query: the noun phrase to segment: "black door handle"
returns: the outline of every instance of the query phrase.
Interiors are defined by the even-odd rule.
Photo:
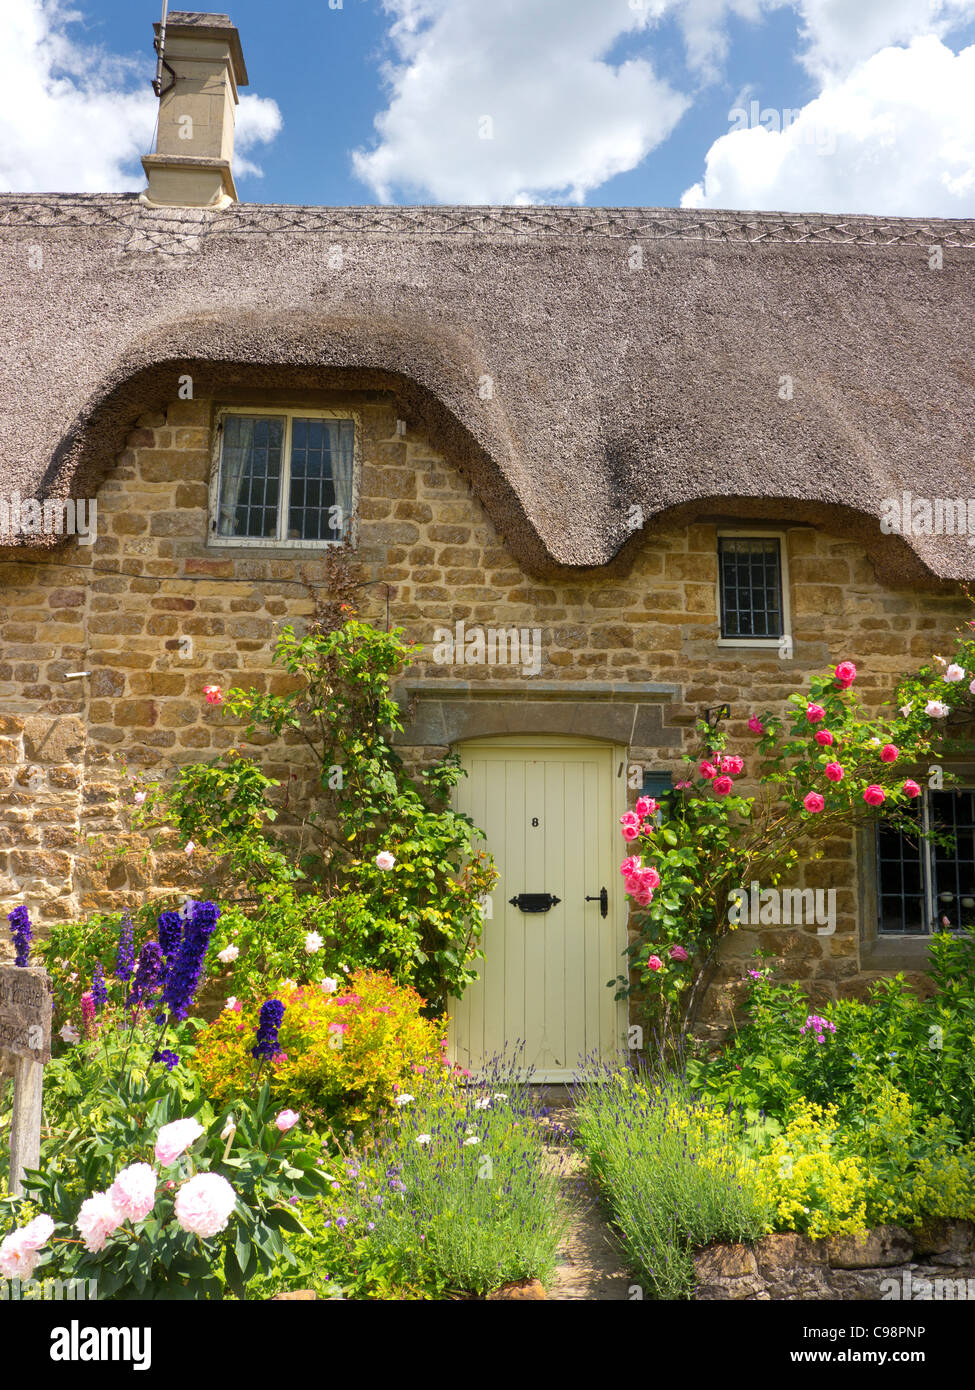
[[[604,918],[608,916],[608,890],[604,887],[602,887],[598,896],[586,896],[585,902],[598,901],[600,905],[601,916]]]

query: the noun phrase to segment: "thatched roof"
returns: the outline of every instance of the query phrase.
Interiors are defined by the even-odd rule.
[[[975,550],[961,537],[882,537],[879,524],[883,499],[904,490],[932,498],[975,498],[975,223],[668,210],[531,208],[319,208],[240,204],[222,212],[145,208],[134,195],[6,195],[0,198],[2,368],[0,494],[89,496],[121,447],[135,417],[175,397],[177,376],[190,371],[198,396],[234,384],[379,387],[395,391],[399,410],[459,462],[522,563],[534,571],[605,564],[624,549],[633,505],[647,516],[757,515],[823,522],[862,539],[887,575],[965,577],[975,574]],[[935,246],[943,247],[943,269],[928,264]]]

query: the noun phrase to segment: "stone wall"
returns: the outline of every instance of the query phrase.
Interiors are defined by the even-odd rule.
[[[173,401],[165,415],[142,416],[98,495],[98,540],[89,548],[70,541],[59,552],[0,552],[0,907],[25,898],[40,922],[141,901],[145,892],[193,886],[191,867],[180,853],[105,862],[105,849],[136,844],[117,796],[122,755],[132,770],[160,774],[175,761],[212,758],[239,741],[239,729],[200,696],[204,683],[247,683],[272,692],[285,686],[269,661],[275,634],[285,621],[307,622],[328,580],[328,560],[311,550],[221,549],[207,546],[212,401]],[[646,530],[638,539],[630,566],[536,578],[523,573],[459,469],[414,433],[398,434],[393,404],[379,391],[316,398],[316,405],[356,409],[363,425],[359,550],[361,615],[383,625],[388,587],[390,620],[429,647],[409,674],[413,685],[467,682],[524,711],[527,689],[545,696],[533,704],[536,729],[569,711],[575,733],[601,732],[617,706],[631,709],[630,759],[658,771],[676,770],[702,708],[728,701],[736,748],[750,747],[745,722],[754,709],[774,705],[826,663],[850,656],[860,665],[859,693],[869,704],[884,697],[899,672],[946,646],[966,607],[952,592],[892,590],[880,584],[859,544],[806,525],[787,528],[794,654],[787,662],[766,651],[718,646],[716,523]],[[761,929],[761,938],[809,988],[815,1002],[863,988],[853,840],[837,840],[804,869],[804,886],[837,887],[840,918],[834,937],[818,937],[813,929]],[[506,666],[442,666],[432,660],[433,631],[461,619],[470,625],[539,628],[543,661],[534,679]],[[266,751],[267,767],[295,796],[302,766],[295,743]],[[730,939],[725,978],[733,991],[760,933],[742,930]],[[429,731],[407,753],[421,761],[443,749]],[[422,700],[410,727],[423,729]]]
[[[699,1252],[694,1260],[698,1285],[694,1296],[697,1301],[838,1301],[941,1301],[954,1300],[975,1301],[975,1225],[969,1221],[935,1221],[914,1232],[895,1226],[882,1226],[857,1236],[841,1236],[816,1240],[795,1234],[770,1235],[748,1245],[715,1245]]]

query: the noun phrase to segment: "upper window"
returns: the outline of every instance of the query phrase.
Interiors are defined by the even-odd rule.
[[[975,925],[975,789],[927,792],[916,815],[925,829],[940,831],[946,842],[932,841],[883,826],[877,831],[878,906],[878,930],[880,934],[927,935],[947,928],[972,930]]]
[[[720,628],[720,640],[737,645],[756,645],[777,644],[788,633],[787,588],[784,579],[784,554],[782,537],[775,535],[751,535],[744,533],[725,533],[718,537]]]
[[[348,415],[322,411],[301,411],[260,414],[229,411],[222,414],[217,432],[217,455],[212,492],[210,541],[214,544],[313,546],[344,541],[351,536],[357,479],[356,420]]]

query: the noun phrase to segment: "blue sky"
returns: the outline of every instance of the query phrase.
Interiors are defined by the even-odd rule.
[[[251,82],[240,111],[237,177],[242,200],[285,203],[550,202],[607,205],[730,207],[968,217],[975,207],[975,0],[342,0],[341,9],[320,0],[232,0],[228,13],[239,28]],[[153,112],[151,26],[162,8],[158,0],[21,0],[0,18],[0,189],[108,191],[143,187],[138,155],[150,149]]]

